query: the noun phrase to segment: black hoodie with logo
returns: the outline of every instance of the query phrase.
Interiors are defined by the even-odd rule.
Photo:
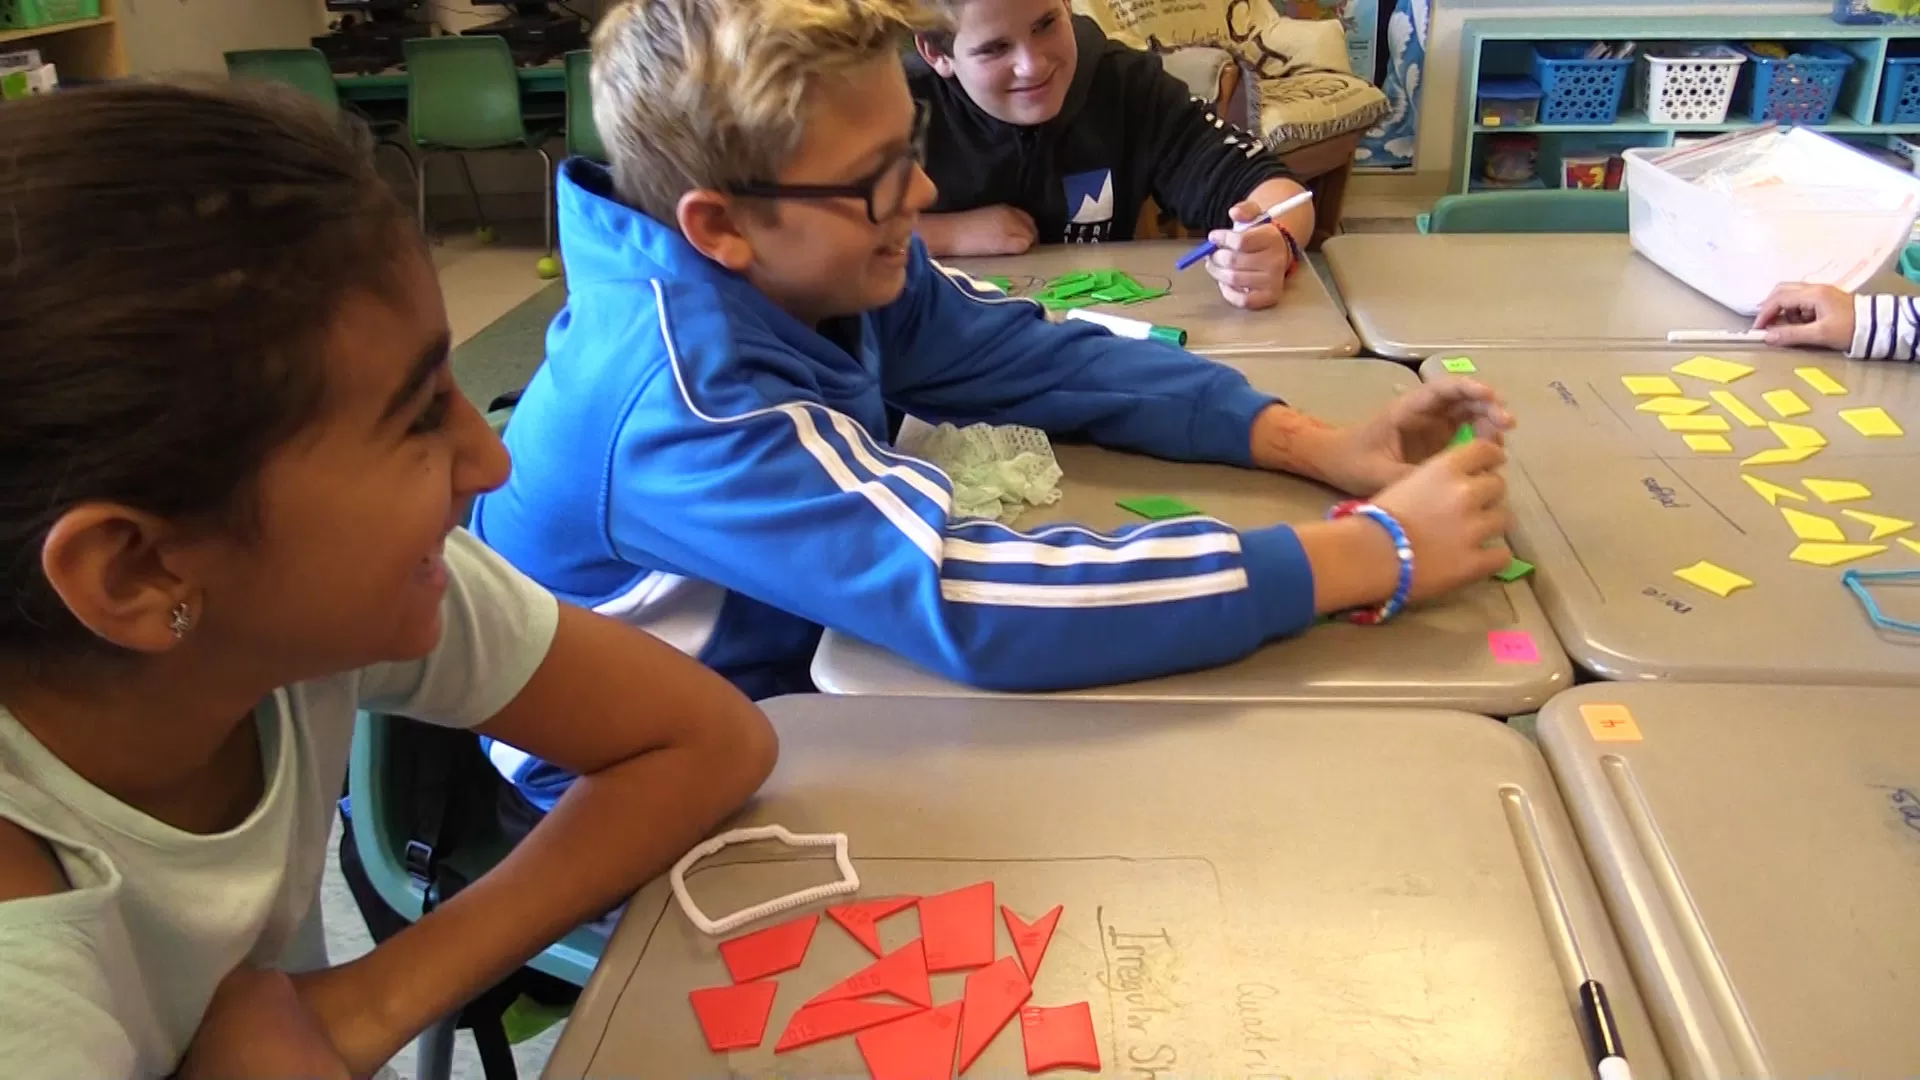
[[[1035,220],[1040,243],[1132,240],[1142,204],[1149,197],[1192,230],[1229,227],[1229,210],[1263,181],[1291,175],[1259,139],[1217,118],[1210,104],[1194,99],[1185,83],[1165,71],[1159,57],[1108,39],[1091,19],[1077,15],[1072,18],[1079,60],[1059,115],[1032,128],[1007,124],[979,109],[956,80],[944,78],[914,56],[907,71],[913,96],[929,109],[926,169],[940,190],[932,213],[959,212],[1003,203],[1025,211]]]

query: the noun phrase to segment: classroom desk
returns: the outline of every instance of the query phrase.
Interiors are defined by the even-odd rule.
[[[404,101],[408,98],[409,76],[403,69],[390,70],[364,75],[335,75],[335,83],[343,99],[355,103]],[[538,66],[524,66],[516,68],[522,95],[565,94],[565,64],[557,62]]]
[[[1229,306],[1201,266],[1176,274],[1175,261],[1198,242],[1180,241],[1139,241],[1098,244],[1047,245],[1020,256],[940,260],[951,268],[979,277],[1002,276],[1012,279],[1016,295],[1037,291],[1047,281],[1076,271],[1120,270],[1149,286],[1173,285],[1170,293],[1151,301],[1119,307],[1104,305],[1090,309],[1184,329],[1189,333],[1188,350],[1211,356],[1297,356],[1340,357],[1356,355],[1360,345],[1332,297],[1310,265],[1292,275],[1277,307],[1252,313]]]
[[[1417,607],[1385,626],[1366,627],[1333,620],[1226,666],[1140,682],[1074,691],[1070,696],[1103,699],[1277,702],[1329,701],[1445,707],[1502,716],[1528,712],[1571,683],[1571,668],[1527,584],[1489,581]],[[1086,446],[1059,446],[1063,499],[1052,507],[1034,509],[1015,523],[1024,530],[1067,520],[1110,530],[1140,521],[1114,503],[1131,495],[1170,494],[1241,529],[1320,519],[1337,497],[1330,489],[1298,478],[1223,466],[1180,464]],[[1255,386],[1338,424],[1364,419],[1413,383],[1413,374],[1396,364],[1359,359],[1335,364],[1299,359],[1260,359],[1237,364]],[[945,695],[986,693],[943,679],[877,646],[829,630],[812,664],[813,679],[823,691],[844,694]],[[1499,663],[1491,652],[1489,632],[1518,630],[1532,637],[1540,655],[1537,663]]]
[[[1532,234],[1347,234],[1328,240],[1323,249],[1337,289],[1368,352],[1410,362],[1442,350],[1532,347],[1573,348],[1699,348],[1667,345],[1666,334],[1673,329],[1746,330],[1752,323],[1690,288],[1635,252],[1625,235]]]
[[[1784,515],[1741,479],[1743,475],[1795,490],[1805,501],[1782,500],[1779,505],[1831,520],[1850,542],[1865,542],[1870,527],[1842,514],[1848,509],[1908,520],[1920,518],[1920,372],[1914,364],[1851,362],[1829,353],[1751,351],[1729,354],[1758,370],[1726,387],[1673,374],[1695,401],[1727,389],[1765,420],[1780,419],[1761,399],[1764,391],[1791,387],[1813,411],[1790,421],[1823,432],[1830,445],[1803,463],[1745,467],[1746,457],[1782,444],[1767,428],[1748,428],[1717,405],[1700,414],[1730,418],[1732,454],[1694,454],[1623,386],[1622,375],[1661,375],[1687,356],[1670,352],[1609,353],[1475,351],[1477,376],[1502,392],[1520,424],[1510,439],[1509,500],[1516,518],[1513,546],[1538,567],[1533,584],[1564,647],[1579,665],[1608,679],[1920,685],[1920,635],[1877,631],[1840,579],[1843,569],[1920,569],[1920,553],[1898,542],[1920,538],[1914,529],[1876,541],[1888,550],[1841,567],[1823,568],[1789,561],[1797,542]],[[1672,576],[1704,559],[1755,582],[1723,599]],[[1865,438],[1835,416],[1838,409],[1881,405],[1908,433],[1902,438]],[[1854,480],[1870,488],[1872,497],[1829,506],[1800,485],[1807,478]],[[1875,595],[1891,618],[1920,621],[1920,590],[1883,587]],[[1793,373],[1798,367],[1818,367],[1845,385],[1845,396],[1822,397]],[[1421,368],[1426,376],[1441,371],[1436,359]]]
[[[1448,712],[1015,701],[842,699],[808,695],[763,703],[783,741],[780,765],[738,824],[845,832],[864,898],[932,894],[992,879],[996,900],[1029,919],[1065,905],[1034,986],[1033,1006],[1090,1002],[1106,1076],[1591,1076],[1569,995],[1567,926],[1612,999],[1636,1080],[1664,1076],[1663,1060],[1544,762],[1525,737],[1486,719]],[[721,1059],[705,1048],[687,1000],[690,990],[728,982],[713,940],[693,930],[659,879],[635,895],[555,1050],[546,1077],[867,1076],[851,1037],[776,1056],[771,1051],[798,1004],[872,960],[839,926],[822,919],[801,968],[783,975],[762,1045]],[[710,915],[739,909],[830,878],[831,866],[782,848],[729,847],[688,874],[689,890]],[[1020,1033],[1003,1029],[968,1076],[1025,1077]],[[1563,921],[1535,897],[1529,880],[1552,872],[1571,916]],[[919,935],[911,910],[879,924],[889,952]],[[934,975],[934,1002],[958,1000],[961,976]],[[1004,926],[996,925],[996,955],[1013,955]]]
[[[1540,716],[1538,735],[1573,818],[1675,1073],[1693,1077],[1912,1077],[1920,1067],[1920,906],[1920,719],[1910,690],[1645,684],[1584,687],[1555,699]],[[1601,705],[1625,706],[1638,730],[1639,740],[1596,742],[1581,709]]]

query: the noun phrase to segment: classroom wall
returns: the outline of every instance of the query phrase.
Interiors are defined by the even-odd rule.
[[[236,49],[301,46],[326,29],[320,0],[119,0],[119,21],[131,72],[146,75],[186,72],[216,73],[224,71],[223,52]]]

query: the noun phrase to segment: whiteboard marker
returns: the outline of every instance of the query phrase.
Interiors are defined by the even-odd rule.
[[[1178,327],[1160,326],[1144,321],[1080,309],[1072,309],[1067,314],[1067,319],[1089,322],[1101,326],[1117,336],[1140,340],[1152,340],[1183,347],[1187,340],[1187,333]]]
[[[1667,342],[1675,344],[1712,344],[1765,343],[1767,331],[1754,329],[1742,331],[1696,330],[1671,330],[1667,336]]]

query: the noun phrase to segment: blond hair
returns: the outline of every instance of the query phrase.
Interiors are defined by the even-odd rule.
[[[595,121],[609,156],[616,191],[625,202],[661,221],[672,222],[678,201],[687,191],[771,181],[799,146],[805,95],[818,79],[836,76],[902,47],[911,34],[939,24],[919,0],[628,0],[604,15],[593,35],[592,91]]]

